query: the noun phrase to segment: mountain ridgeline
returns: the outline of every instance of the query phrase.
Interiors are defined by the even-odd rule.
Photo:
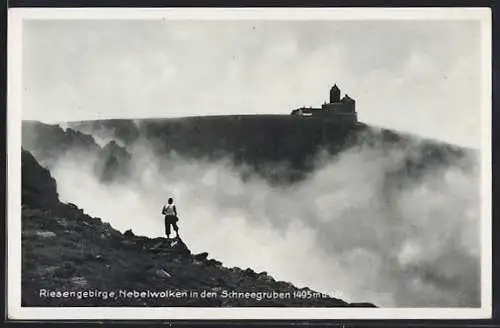
[[[404,164],[399,167],[397,172],[390,172],[402,178],[416,178],[435,167],[467,162],[471,158],[475,156],[475,150],[467,149],[433,140],[429,140],[385,129],[375,128],[359,122],[350,124],[314,117],[300,117],[289,115],[237,115],[176,118],[172,119],[110,120],[99,120],[66,123],[67,129],[29,121],[23,122],[23,147],[31,151],[43,162],[49,158],[53,159],[69,149],[83,149],[100,153],[101,162],[98,174],[110,179],[110,172],[115,172],[114,168],[120,166],[123,174],[131,157],[125,153],[132,145],[140,143],[147,145],[157,156],[163,157],[173,153],[188,159],[216,160],[228,157],[236,165],[246,165],[260,175],[275,183],[288,183],[302,180],[316,167],[319,154],[326,153],[334,156],[344,150],[356,147],[370,147],[383,152],[399,150],[405,153]],[[98,146],[94,138],[107,145],[102,148]]]

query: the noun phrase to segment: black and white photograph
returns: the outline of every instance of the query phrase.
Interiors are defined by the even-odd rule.
[[[9,10],[8,81],[8,315],[17,319],[279,319],[392,318],[488,318],[491,313],[491,15],[486,8],[356,9],[352,8],[128,9],[13,9]]]

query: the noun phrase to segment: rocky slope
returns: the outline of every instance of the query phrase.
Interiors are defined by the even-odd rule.
[[[22,147],[30,152],[45,166],[50,169],[59,160],[64,157],[71,158],[76,161],[92,160],[94,164],[94,172],[96,177],[102,182],[109,182],[128,175],[131,155],[124,147],[119,145],[115,140],[110,140],[102,147],[97,144],[93,136],[70,128],[64,129],[57,125],[50,125],[35,121],[24,121],[22,129]]]
[[[87,156],[87,154],[98,153],[100,148],[92,136],[72,129],[63,129],[58,125],[53,125],[45,124],[35,121],[23,121],[22,130],[22,141],[23,147],[32,153],[38,160],[42,160],[44,165],[51,166],[51,164],[62,156],[69,153],[76,157],[81,156]]]
[[[222,306],[303,306],[326,307],[373,306],[365,303],[350,304],[340,300],[316,293],[307,288],[299,289],[287,282],[277,281],[264,272],[256,273],[252,269],[226,268],[217,260],[208,258],[208,253],[192,254],[181,239],[169,240],[162,238],[151,239],[134,235],[132,230],[122,234],[100,219],[90,217],[73,204],[63,204],[58,199],[56,182],[51,176],[49,171],[40,166],[30,152],[22,150],[22,306],[203,306],[207,307]],[[234,291],[241,294],[228,294]]]

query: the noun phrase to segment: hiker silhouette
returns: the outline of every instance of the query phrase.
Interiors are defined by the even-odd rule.
[[[177,224],[178,218],[177,210],[175,205],[173,202],[173,198],[169,198],[168,201],[168,205],[166,206],[164,205],[162,210],[162,214],[165,215],[165,233],[168,240],[170,237],[171,229],[171,225],[176,233],[176,235],[177,239],[179,236],[178,228]]]

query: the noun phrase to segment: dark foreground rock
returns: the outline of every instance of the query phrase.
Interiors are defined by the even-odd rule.
[[[74,204],[64,204],[58,201],[56,184],[49,172],[41,167],[29,152],[22,151],[23,164],[22,233],[22,306],[193,306],[216,307],[257,306],[294,306],[321,307],[374,306],[370,304],[350,304],[338,299],[322,295],[307,288],[300,289],[287,282],[277,281],[265,272],[257,273],[250,269],[227,268],[219,261],[209,258],[208,253],[192,254],[182,239],[149,238],[135,235],[132,231],[122,234],[100,219],[88,216]]]

